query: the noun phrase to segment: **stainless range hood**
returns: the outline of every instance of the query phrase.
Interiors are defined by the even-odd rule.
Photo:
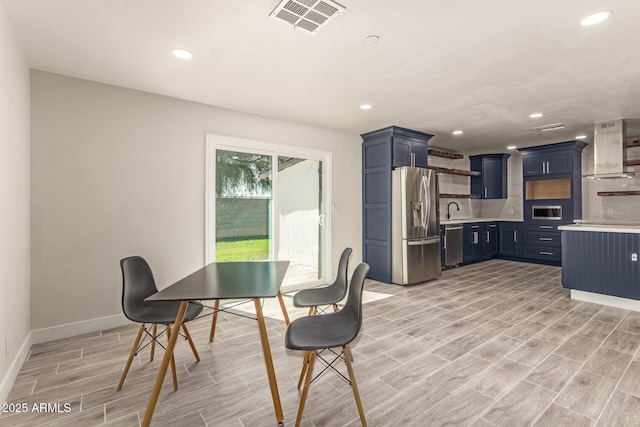
[[[626,142],[626,124],[624,120],[619,119],[605,122],[596,123],[594,133],[594,174],[585,176],[592,179],[611,178],[632,178],[635,174],[634,170],[628,170],[626,163],[627,159],[625,146]]]

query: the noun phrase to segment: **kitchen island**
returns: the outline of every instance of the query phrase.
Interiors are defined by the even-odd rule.
[[[584,222],[558,227],[562,234],[562,286],[571,290],[571,298],[633,310],[640,311],[640,264],[638,257],[640,250],[640,222],[613,222],[603,223]]]

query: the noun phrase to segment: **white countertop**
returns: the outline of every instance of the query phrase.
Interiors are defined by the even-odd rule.
[[[453,218],[449,219],[441,219],[440,222],[441,225],[458,224],[470,223],[483,222],[495,222],[499,221],[518,222],[522,222],[522,219],[517,219],[509,218],[511,219],[491,218],[470,218],[462,219]]]
[[[640,224],[636,223],[619,223],[613,224],[590,223],[576,223],[578,224],[563,225],[558,227],[558,230],[565,231],[586,231],[603,232],[626,233],[640,233]]]

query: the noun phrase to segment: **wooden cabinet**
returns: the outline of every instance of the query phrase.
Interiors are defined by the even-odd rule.
[[[363,260],[370,264],[369,278],[387,283],[391,282],[391,174],[393,168],[401,166],[408,166],[411,162],[411,154],[415,154],[415,164],[419,167],[427,167],[427,160],[428,140],[434,135],[393,126],[360,135],[363,139],[362,154],[362,191]]]
[[[498,252],[498,222],[475,222],[473,223],[467,223],[463,224],[463,263],[470,263],[489,259],[495,256]]]
[[[470,169],[475,172],[479,172],[480,176],[472,176],[470,180],[471,192],[472,197],[486,199],[494,199],[507,198],[507,160],[511,154],[486,154],[482,155],[470,156]]]
[[[411,157],[414,156],[415,160],[415,166],[425,168],[427,167],[427,155],[428,147],[427,140],[424,139],[410,138],[403,136],[393,136],[391,141],[393,153],[392,156],[392,167],[411,166]]]
[[[510,222],[504,221],[499,223],[498,245],[500,257],[511,258],[521,258],[523,255],[523,222]]]
[[[494,257],[498,252],[498,222],[490,222],[485,224],[485,257],[490,258]]]
[[[583,141],[574,140],[549,145],[519,149],[522,154],[523,164],[524,225],[525,231],[523,246],[523,257],[532,261],[559,265],[561,261],[560,233],[557,229],[558,225],[569,224],[582,217],[581,168],[581,153],[586,145]],[[559,217],[543,217],[535,213],[550,210],[561,213]]]
[[[463,262],[466,263],[477,261],[485,258],[485,244],[486,246],[485,234],[486,228],[484,223],[467,223],[463,224]]]

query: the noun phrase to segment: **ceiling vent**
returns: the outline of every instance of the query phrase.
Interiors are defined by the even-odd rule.
[[[297,29],[303,30],[309,33],[315,34],[336,16],[346,9],[345,7],[330,0],[284,0],[269,14],[272,18],[277,19],[290,25]]]
[[[566,127],[563,123],[552,123],[554,124],[549,124],[536,127],[532,128],[536,130],[544,132],[553,131],[563,129]]]

